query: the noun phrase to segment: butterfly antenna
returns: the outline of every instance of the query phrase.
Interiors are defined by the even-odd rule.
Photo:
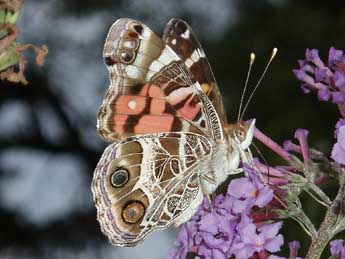
[[[243,105],[243,102],[247,87],[251,72],[252,66],[254,62],[255,58],[255,53],[251,53],[250,55],[250,59],[249,66],[247,74],[245,83],[241,97],[241,99],[238,114],[238,122],[240,121],[242,105]]]
[[[276,55],[277,51],[278,51],[277,48],[273,48],[271,56],[262,74],[254,88],[254,89],[249,97],[247,102],[240,117],[240,119],[241,121],[249,104],[257,89],[264,77],[271,63]]]

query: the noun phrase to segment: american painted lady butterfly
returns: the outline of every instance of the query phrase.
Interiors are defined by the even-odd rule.
[[[105,140],[112,142],[105,150],[95,170],[92,185],[92,189],[97,210],[97,217],[102,230],[113,244],[121,246],[132,246],[145,239],[151,231],[179,225],[191,218],[203,200],[204,195],[210,195],[230,174],[239,173],[238,166],[252,140],[254,128],[254,121],[248,125],[244,123],[228,124],[219,90],[202,47],[190,27],[181,19],[172,19],[167,25],[162,39],[142,23],[129,19],[119,19],[111,27],[106,39],[103,54],[110,76],[110,85],[98,114],[98,131]]]

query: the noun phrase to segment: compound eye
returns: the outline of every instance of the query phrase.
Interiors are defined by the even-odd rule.
[[[122,187],[128,182],[129,178],[129,172],[125,169],[122,168],[117,170],[112,174],[111,179],[111,183],[113,187],[117,188]]]
[[[245,138],[245,134],[243,130],[238,130],[236,133],[236,134],[240,141],[243,141]]]

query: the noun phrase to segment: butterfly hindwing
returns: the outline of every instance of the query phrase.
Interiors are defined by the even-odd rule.
[[[142,134],[178,131],[192,132],[217,139],[224,137],[220,121],[212,104],[199,83],[192,75],[185,64],[177,54],[144,24],[130,19],[120,19],[112,25],[109,31],[104,48],[103,55],[109,71],[111,83],[98,114],[98,131],[106,140],[115,141],[130,136]]]
[[[213,104],[222,123],[226,123],[227,121],[226,115],[221,95],[213,73],[203,49],[195,34],[186,22],[178,18],[174,18],[169,21],[164,30],[163,41],[169,45],[182,60],[188,68],[190,72],[199,83]]]
[[[144,239],[151,231],[165,228],[172,224],[179,225],[192,216],[202,201],[203,196],[199,180],[200,174],[205,173],[201,161],[209,159],[212,153],[212,148],[208,139],[196,133],[161,133],[131,137],[112,144],[107,147],[95,171],[92,184],[92,189],[97,210],[97,217],[101,225],[102,230],[109,238],[112,243],[118,245],[132,246]]]

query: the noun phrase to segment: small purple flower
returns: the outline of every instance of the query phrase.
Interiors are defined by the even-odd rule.
[[[338,134],[339,128],[345,125],[345,119],[339,119],[335,126],[336,130],[335,131],[335,139],[337,134]]]
[[[345,258],[345,247],[344,240],[334,240],[330,242],[330,248],[331,254],[334,258],[338,258],[343,259]]]
[[[245,201],[250,202],[253,206],[257,206],[261,208],[265,207],[273,198],[274,195],[272,189],[269,188],[269,186],[264,184],[258,176],[258,172],[253,169],[247,165],[244,165],[244,169],[250,176],[246,178],[241,178],[235,179],[229,184],[228,189],[228,194],[233,197],[237,198],[239,202]]]
[[[298,241],[293,241],[289,243],[290,254],[289,255],[289,259],[301,259],[303,258],[296,256],[298,255],[298,251],[300,248],[300,242]],[[270,258],[268,259],[287,259],[287,258],[274,255],[272,255],[268,257]]]
[[[318,50],[316,49],[306,49],[306,60],[315,64],[316,66],[321,67],[325,67],[325,66],[320,57],[319,56]]]
[[[334,47],[331,47],[329,51],[328,64],[329,67],[334,69],[339,63],[344,62],[345,58],[344,54],[343,56],[343,51],[335,49]]]
[[[298,252],[298,251],[301,247],[300,242],[295,240],[295,241],[290,242],[289,245],[290,253],[289,258],[294,259],[292,258],[297,258]]]
[[[319,89],[318,92],[318,99],[321,101],[326,101],[330,100],[331,93],[330,92],[327,87],[323,87]]]
[[[338,71],[335,71],[333,79],[334,79],[334,82],[335,86],[339,88],[340,89],[345,89],[345,74]]]
[[[279,222],[272,224],[266,224],[257,229],[256,225],[252,221],[249,217],[242,217],[242,221],[238,224],[238,228],[239,234],[235,240],[232,249],[232,253],[235,254],[237,259],[246,259],[250,257],[254,252],[260,252],[264,250],[271,252],[275,252],[279,251],[284,241],[282,235],[278,233],[283,223]]]
[[[309,131],[305,129],[297,129],[294,136],[299,141],[303,158],[305,163],[308,167],[311,165],[311,161],[309,147],[307,140],[307,137],[309,133]]]
[[[337,142],[333,147],[331,156],[333,160],[339,163],[340,164],[345,165],[345,125],[344,125],[339,128],[338,129],[337,138]]]
[[[339,104],[344,104],[345,102],[345,92],[333,92],[332,95],[332,99],[334,103]]]
[[[329,82],[329,78],[328,76],[327,69],[323,68],[316,68],[315,71],[315,81],[317,82],[321,82],[321,81],[325,82]]]

